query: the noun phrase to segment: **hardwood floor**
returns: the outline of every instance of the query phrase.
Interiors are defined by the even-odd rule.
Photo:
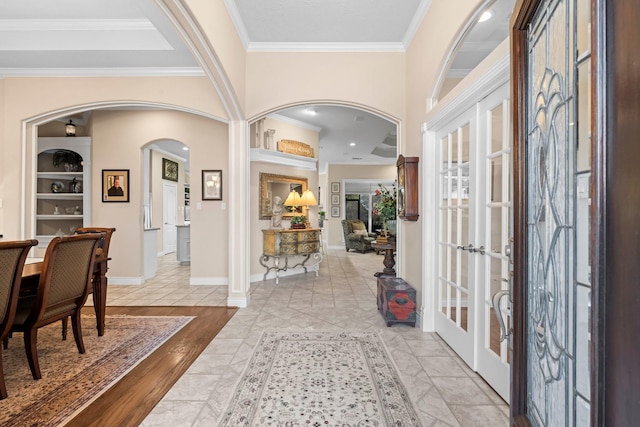
[[[223,307],[183,306],[155,307],[107,307],[107,315],[112,314],[159,316],[196,316],[193,320],[137,366],[116,384],[65,425],[70,427],[81,426],[138,426],[187,369],[239,309],[232,307]],[[87,310],[94,310],[89,306]]]

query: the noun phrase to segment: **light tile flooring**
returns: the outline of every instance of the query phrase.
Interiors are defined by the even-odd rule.
[[[312,273],[281,278],[278,286],[274,280],[252,283],[250,307],[239,310],[213,341],[143,422],[142,426],[208,426],[215,425],[262,331],[266,329],[361,330],[379,330],[399,370],[424,426],[508,426],[508,405],[448,347],[438,335],[404,325],[387,326],[376,308],[376,280],[372,273],[382,269],[382,256],[374,253],[361,254],[342,250],[328,250],[319,270],[319,278]],[[178,265],[173,254],[160,258],[157,276],[141,286],[109,285],[108,306],[161,305],[226,305],[227,286],[189,286],[189,267]]]

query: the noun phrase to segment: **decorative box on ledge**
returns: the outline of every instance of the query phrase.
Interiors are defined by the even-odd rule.
[[[378,309],[387,323],[387,327],[397,323],[406,324],[415,327],[416,321],[416,292],[414,288],[401,278],[395,277],[378,277],[377,284],[377,299]]]

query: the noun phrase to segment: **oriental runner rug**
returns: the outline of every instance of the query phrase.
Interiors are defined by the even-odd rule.
[[[420,422],[398,373],[380,337],[375,332],[309,332],[265,331],[261,337],[220,420],[219,426],[295,426],[299,425],[326,426],[419,426]]]
[[[108,315],[106,319],[106,331],[104,337],[98,337],[95,328],[95,316],[83,315],[82,320],[85,354],[79,354],[70,327],[67,340],[62,342],[60,321],[38,330],[38,356],[43,379],[33,381],[24,350],[22,334],[16,334],[9,341],[9,348],[3,351],[5,380],[9,396],[0,402],[0,426],[54,426],[63,425],[86,406],[97,398],[194,318],[186,316],[142,316]]]

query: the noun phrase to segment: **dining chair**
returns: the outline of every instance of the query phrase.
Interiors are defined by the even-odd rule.
[[[38,285],[37,295],[19,299],[12,327],[10,332],[23,332],[25,349],[30,368],[34,379],[40,379],[41,375],[37,352],[37,333],[39,328],[70,316],[72,320],[72,327],[77,348],[80,354],[85,353],[81,327],[81,309],[85,302],[89,292],[96,255],[96,251],[102,235],[94,233],[53,238],[49,244],[46,251]]]
[[[116,229],[107,227],[80,227],[75,230],[76,234],[98,233],[102,235],[103,239],[99,242],[96,254],[96,261],[104,264],[105,269],[100,274],[106,274],[107,259],[109,259],[108,255],[111,238]],[[106,286],[101,286],[95,281],[99,278],[94,275],[92,281],[92,285],[89,292],[92,293],[94,309],[96,312],[96,317],[97,327],[99,336],[104,329],[104,316],[100,317],[98,310],[102,309],[106,302]],[[62,318],[62,338],[66,341],[68,325],[68,317]],[[99,322],[103,322],[102,326]],[[106,282],[106,275],[104,279]]]
[[[110,242],[112,235],[116,230],[115,228],[101,227],[78,227],[75,231],[76,234],[97,233],[103,233],[104,237],[104,242],[100,243],[98,249],[97,254],[98,258],[102,257],[107,259],[109,248]]]
[[[24,241],[14,241],[0,242],[0,341],[4,341],[10,332],[16,310],[22,276],[22,272],[29,250],[34,246],[38,244],[38,240],[26,240]],[[8,395],[4,379],[2,359],[2,346],[0,346],[0,399],[5,399]]]

